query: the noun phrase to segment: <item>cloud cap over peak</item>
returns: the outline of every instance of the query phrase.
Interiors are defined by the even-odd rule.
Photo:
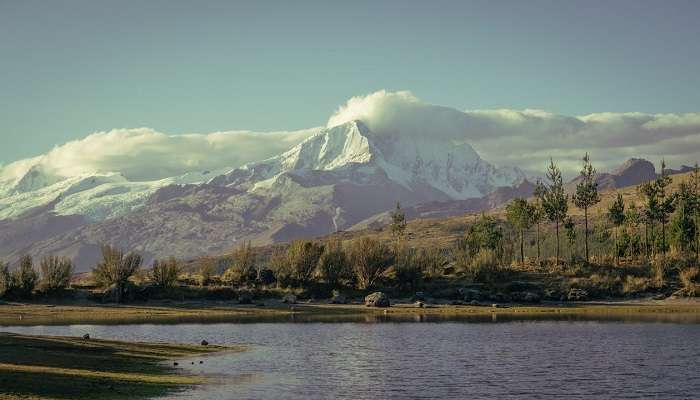
[[[666,158],[670,165],[691,164],[700,158],[700,113],[597,113],[580,116],[567,116],[536,109],[515,110],[511,109],[469,110],[462,111],[452,108],[434,105],[424,102],[408,91],[390,92],[383,90],[366,95],[351,98],[330,117],[327,126],[335,126],[351,120],[361,120],[376,134],[397,134],[440,138],[469,143],[487,160],[502,165],[514,165],[533,171],[543,171],[550,156],[557,160],[568,175],[574,175],[580,167],[580,158],[587,151],[601,170],[611,169],[630,157],[643,157],[655,162],[662,157]]]

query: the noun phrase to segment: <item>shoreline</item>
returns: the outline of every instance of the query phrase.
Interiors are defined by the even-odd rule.
[[[240,352],[245,350],[245,346],[231,346],[133,342],[56,336],[37,336],[0,332],[0,396],[4,399],[40,399],[69,398],[78,400],[98,398],[105,399],[145,399],[164,395],[207,383],[208,376],[186,374],[177,367],[176,360],[210,356],[223,352]]]
[[[264,306],[254,305],[241,305],[233,302],[217,301],[178,302],[119,305],[112,305],[77,303],[57,304],[31,303],[0,303],[0,327],[11,326],[93,324],[99,325],[152,323],[157,324],[237,322],[243,323],[252,322],[331,321],[335,319],[348,319],[369,320],[373,318],[404,319],[414,319],[418,317],[455,319],[496,315],[505,316],[538,317],[564,315],[593,317],[617,315],[622,316],[647,315],[663,316],[686,315],[700,318],[700,301],[695,299],[657,300],[641,299],[600,302],[543,303],[535,305],[505,304],[465,305],[430,304],[420,308],[411,303],[398,301],[388,308],[365,307],[361,304],[331,304],[316,302],[285,304],[278,300],[266,300]]]

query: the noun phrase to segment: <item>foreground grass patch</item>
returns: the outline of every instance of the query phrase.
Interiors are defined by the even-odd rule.
[[[217,346],[209,346],[139,343],[57,337],[28,336],[5,333],[0,333],[0,398],[17,399],[124,399],[145,398],[160,395],[203,382],[203,377],[181,375],[165,362],[173,359],[203,355],[224,350],[240,350],[242,349]]]

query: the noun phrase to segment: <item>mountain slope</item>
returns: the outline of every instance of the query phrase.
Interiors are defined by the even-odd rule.
[[[97,260],[100,243],[108,243],[142,252],[147,260],[170,255],[184,258],[225,250],[239,240],[249,240],[261,244],[320,235],[348,228],[368,217],[392,208],[397,199],[407,206],[436,201],[451,201],[482,197],[499,187],[514,185],[524,179],[524,174],[515,168],[499,169],[481,159],[468,144],[454,145],[448,141],[403,139],[400,135],[371,132],[360,121],[353,121],[323,130],[276,157],[246,165],[215,177],[204,183],[181,184],[188,181],[196,181],[195,177],[171,178],[155,182],[130,182],[117,173],[75,177],[54,182],[49,179],[32,179],[29,192],[14,191],[4,198],[7,204],[21,204],[18,199],[30,202],[29,194],[44,193],[41,198],[49,201],[34,207],[7,208],[6,214],[16,218],[0,226],[0,235],[10,236],[24,223],[24,240],[13,242],[2,250],[4,255],[15,258],[22,254],[59,254],[72,257],[80,270],[89,267]],[[33,219],[27,219],[32,210],[36,210]]]

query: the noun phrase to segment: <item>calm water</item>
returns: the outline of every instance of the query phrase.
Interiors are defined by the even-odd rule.
[[[0,330],[31,334],[78,335],[89,332],[93,337],[130,340],[155,341],[199,342],[204,337],[212,343],[248,344],[249,352],[195,359],[195,366],[185,361],[184,369],[191,373],[215,374],[217,383],[176,395],[175,398],[212,399],[361,399],[568,398],[602,399],[609,398],[693,398],[700,393],[700,324],[608,321],[520,321],[500,323],[436,322],[410,323],[277,323],[152,325],[4,327]]]

